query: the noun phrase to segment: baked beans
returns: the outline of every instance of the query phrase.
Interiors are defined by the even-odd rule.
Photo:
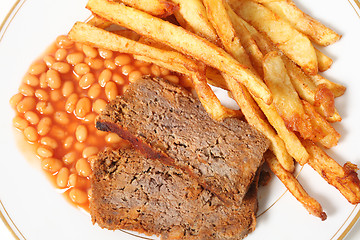
[[[37,152],[38,156],[42,157],[47,158],[53,157],[53,150],[44,146],[41,146],[37,148]]]
[[[109,50],[105,49],[98,49],[99,55],[104,59],[111,59],[113,56],[113,52]]]
[[[77,117],[82,118],[86,116],[91,110],[91,100],[89,99],[90,98],[84,97],[80,99],[79,100],[76,105],[75,109],[75,113]]]
[[[16,94],[11,97],[9,102],[11,106],[13,109],[17,109],[17,106],[22,99],[23,99],[23,95],[20,93],[18,93]]]
[[[30,86],[34,87],[38,86],[40,81],[39,81],[38,77],[35,76],[30,74],[26,74],[23,79],[23,83],[24,83]]]
[[[33,75],[38,75],[46,71],[47,67],[45,63],[46,62],[36,62],[34,63],[29,67],[28,72],[29,73]]]
[[[45,56],[43,59],[45,63],[47,66],[48,67],[50,68],[56,61],[56,59],[52,56]]]
[[[19,116],[15,116],[13,119],[13,126],[18,129],[23,130],[28,127],[29,123],[23,118],[22,118]]]
[[[61,48],[57,50],[56,49],[55,55],[55,59],[58,61],[63,61],[67,56],[67,50],[65,49],[61,49]]]
[[[34,142],[38,139],[38,135],[36,129],[33,127],[29,126],[24,129],[24,134],[28,141],[33,142]]]
[[[92,73],[88,73],[84,75],[80,78],[79,85],[82,89],[86,89],[90,87],[95,81],[95,77]]]
[[[43,101],[47,101],[49,99],[49,95],[48,92],[44,91],[46,90],[41,89],[37,89],[35,92],[35,96],[40,100]]]
[[[19,113],[26,113],[26,112],[34,109],[36,105],[36,100],[32,97],[28,97],[26,96],[17,104],[16,108]]]
[[[53,89],[57,89],[60,88],[61,84],[61,80],[59,72],[53,69],[49,69],[46,73],[46,80],[48,84],[49,87]]]
[[[58,146],[58,144],[56,140],[50,137],[42,137],[40,141],[40,143],[53,149],[56,149]]]
[[[111,70],[107,69],[104,69],[100,74],[98,80],[99,83],[101,87],[104,87],[109,80],[110,82],[111,76],[112,78],[112,74]]]
[[[88,95],[91,99],[95,99],[100,96],[101,92],[101,86],[97,83],[94,84],[89,88]]]
[[[88,135],[88,131],[86,127],[83,125],[79,125],[76,129],[75,133],[76,139],[80,142],[84,142],[86,139]]]
[[[65,62],[56,62],[52,64],[51,68],[59,72],[60,73],[64,74],[69,72],[71,68],[69,64]]]
[[[60,169],[57,175],[56,180],[57,185],[59,188],[63,188],[67,187],[70,174],[70,170],[68,168],[64,167]]]
[[[75,89],[73,81],[68,81],[64,82],[64,83],[62,87],[62,94],[64,97],[68,97],[73,93]]]
[[[70,54],[66,57],[66,61],[70,64],[73,65],[73,66],[78,64],[82,62],[83,62],[84,58],[84,54],[81,52],[75,52]]]
[[[109,101],[114,100],[118,94],[118,90],[117,85],[113,82],[112,81],[108,82],[105,86],[105,91],[106,97],[107,97]]]
[[[38,125],[37,126],[37,132],[40,136],[44,136],[48,134],[50,132],[51,128],[52,121],[49,117],[45,117],[40,120]]]
[[[75,65],[74,68],[74,72],[79,75],[83,75],[89,72],[90,72],[90,67],[85,63],[79,63]]]
[[[107,103],[126,90],[129,82],[134,82],[143,75],[161,76],[176,84],[182,79],[175,75],[168,70],[149,63],[135,60],[131,55],[120,53],[72,42],[65,36],[59,36],[50,50],[41,59],[34,62],[29,68],[22,80],[17,93],[9,101],[12,108],[17,112],[13,120],[13,126],[23,133],[25,139],[36,147],[35,153],[41,160],[41,167],[50,174],[56,187],[66,189],[64,194],[74,203],[87,209],[88,203],[88,195],[90,186],[89,177],[92,171],[91,164],[96,158],[97,153],[108,147],[112,148],[127,147],[129,143],[121,138],[116,134],[99,131],[95,127],[95,119],[104,109]]]
[[[98,51],[96,49],[92,47],[87,45],[83,45],[82,48],[83,51],[85,55],[91,58],[96,58],[98,53]]]
[[[29,111],[25,113],[24,116],[27,121],[31,124],[34,125],[38,124],[40,120],[38,115],[34,112],[33,111]]]

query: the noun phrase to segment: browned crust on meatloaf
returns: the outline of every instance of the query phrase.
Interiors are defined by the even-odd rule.
[[[262,157],[268,146],[267,139],[245,122],[235,118],[228,118],[221,122],[214,121],[206,112],[198,99],[193,97],[191,93],[180,87],[158,78],[145,77],[130,85],[125,94],[110,102],[97,120],[96,127],[101,130],[115,132],[121,137],[129,141],[144,154],[149,158],[158,159],[168,165],[178,167],[196,179],[202,186],[215,194],[228,205],[240,204],[262,161]]]
[[[112,230],[123,229],[145,233],[149,235],[160,235],[162,239],[215,239],[224,240],[241,239],[254,230],[256,223],[255,214],[257,210],[257,184],[253,184],[246,195],[240,207],[227,207],[213,194],[201,186],[192,178],[177,168],[166,166],[158,161],[150,160],[133,149],[122,149],[113,151],[109,150],[99,153],[94,165],[94,170],[91,177],[92,195],[90,202],[90,211],[93,223],[97,223],[100,227]]]

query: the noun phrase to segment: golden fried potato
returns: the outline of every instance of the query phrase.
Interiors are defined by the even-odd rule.
[[[358,169],[355,165],[349,162],[345,163],[343,167],[339,165],[336,161],[326,154],[323,150],[310,140],[302,140],[303,144],[306,148],[310,155],[308,163],[312,168],[316,171],[330,184],[337,188],[348,201],[353,204],[357,204],[360,203],[360,182],[358,176],[356,172]]]
[[[296,29],[309,37],[313,41],[317,44],[323,46],[327,46],[339,40],[341,36],[332,30],[313,18],[303,12],[290,0],[286,1],[277,1],[262,3],[280,17],[292,25]]]
[[[251,61],[253,66],[257,72],[260,76],[261,77],[263,77],[263,73],[262,62],[264,56],[263,54],[256,43],[251,34],[244,24],[241,18],[233,11],[229,5],[228,5],[225,1],[224,6],[231,21],[237,35],[240,39],[242,45],[245,49]]]
[[[333,62],[333,60],[329,57],[316,48],[315,49],[318,62],[318,68],[320,72],[323,72],[329,69],[331,66]]]
[[[311,80],[318,86],[322,84],[323,84],[329,89],[333,92],[334,96],[337,97],[341,96],[345,93],[346,89],[346,87],[340,84],[335,83],[318,74],[314,75],[308,75]]]
[[[305,72],[313,75],[318,72],[318,64],[315,50],[308,37],[298,31],[288,23],[281,19],[270,10],[258,3],[253,2],[249,0],[229,0],[230,5],[238,15],[253,26],[259,31],[266,34],[277,47],[286,55],[302,68]]]
[[[220,121],[226,118],[233,117],[241,117],[242,113],[239,111],[230,109],[223,106],[208,84],[205,75],[198,72],[195,72],[192,76],[193,84],[200,101],[204,107],[207,112],[211,115],[214,120]]]
[[[181,26],[190,31],[206,39],[215,44],[218,42],[218,37],[212,25],[207,17],[206,10],[201,0],[173,0],[171,1],[179,5],[179,9],[174,12],[176,18],[179,22]]]
[[[222,49],[200,37],[189,32],[184,29],[135,9],[116,3],[103,0],[89,0],[87,6],[92,12],[120,25],[133,30],[140,34],[157,40],[165,43],[178,51],[188,55],[192,57],[224,72],[230,75],[243,84],[256,96],[262,99],[268,104],[272,102],[272,97],[270,91],[260,78],[256,76],[253,72],[238,62]],[[137,22],[132,20],[137,18]]]
[[[306,191],[303,188],[296,178],[290,173],[284,169],[282,167],[274,155],[269,152],[266,152],[264,157],[270,168],[286,187],[289,191],[305,208],[311,214],[318,217],[322,220],[326,220],[327,216],[323,210],[321,206],[314,198],[310,197]]]
[[[70,31],[68,35],[69,38],[75,41],[107,49],[114,51],[119,51],[132,54],[144,56],[153,59],[159,59],[163,61],[163,62],[172,63],[174,67],[171,70],[183,73],[184,72],[195,72],[199,71],[198,64],[178,52],[165,50],[149,46],[127,38],[121,36],[90,25],[82,22],[77,22]],[[179,69],[174,68],[178,67]]]
[[[249,57],[246,52],[244,48],[241,44],[240,40],[236,33],[234,28],[223,4],[223,0],[203,0],[204,6],[205,4],[207,14],[210,21],[214,27],[226,51],[232,55],[239,63],[245,66],[254,72],[255,72]]]
[[[334,102],[334,96],[332,92],[323,84],[319,86],[316,85],[309,76],[304,73],[298,66],[285,56],[282,57],[283,61],[286,67],[287,71],[292,83],[300,97],[308,102],[313,105],[320,114],[328,120],[339,118],[336,110]]]
[[[279,53],[275,52],[271,52],[265,55],[263,64],[264,70],[264,79],[267,85],[271,91],[273,95],[274,103],[278,112],[284,121],[287,127],[293,131],[299,132],[302,137],[306,139],[311,139],[313,136],[311,124],[309,118],[304,111],[302,103],[295,89],[292,84],[289,76]]]
[[[104,29],[108,27],[113,24],[111,22],[99,17],[95,15],[92,15],[90,19],[85,23],[87,23],[96,27]]]
[[[239,106],[247,121],[251,125],[260,132],[264,134],[270,141],[270,149],[277,157],[283,166],[290,172],[294,172],[294,163],[292,158],[289,154],[287,150],[284,142],[276,133],[272,127],[268,122],[265,116],[250,94],[245,87],[240,84],[229,76],[225,74],[223,75],[230,90],[235,100]],[[266,106],[261,99],[256,99],[260,102],[264,104],[261,106]]]
[[[303,105],[306,113],[309,117],[313,128],[314,133],[314,138],[312,139],[314,142],[318,142],[322,145],[327,148],[330,148],[336,146],[341,136],[330,124],[328,121],[319,114],[311,104],[303,100]]]
[[[255,100],[267,118],[269,122],[274,128],[279,136],[283,141],[285,145],[287,152],[301,165],[305,165],[309,157],[309,155],[306,150],[302,145],[300,141],[296,135],[290,130],[286,126],[284,121],[278,112],[276,108],[274,103],[267,105],[260,101],[255,98]],[[282,159],[278,158],[279,162],[280,162],[284,169],[289,170],[287,171],[292,172],[294,168],[293,160],[289,161],[285,161]]]
[[[155,16],[161,17],[165,17],[171,15],[177,7],[176,4],[172,3],[171,1],[163,0],[114,0],[117,2],[121,2],[126,4],[127,5],[143,11]]]
[[[319,89],[317,86],[324,85],[334,93],[334,97],[339,96],[343,94],[346,88],[339,84],[332,82],[318,74],[314,75],[308,75],[298,66],[292,61],[287,57],[283,55],[282,58],[287,70],[289,76],[293,85],[301,98],[305,100],[314,105],[315,105],[315,97]],[[330,122],[334,122],[341,121],[341,117],[336,109],[332,103],[331,96],[327,93],[327,98],[318,99],[316,106],[316,110]],[[243,23],[255,41],[262,53],[266,54],[272,51],[278,51],[271,41],[267,37],[260,33],[253,27],[239,17],[238,20]],[[331,117],[329,113],[333,113]]]
[[[229,90],[229,89],[225,80],[221,74],[221,72],[216,69],[211,67],[207,67],[206,70],[206,76],[209,84],[213,85],[213,86],[221,88],[225,90]]]

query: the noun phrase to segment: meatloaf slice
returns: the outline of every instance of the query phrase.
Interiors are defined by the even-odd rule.
[[[194,178],[205,188],[215,194],[228,205],[240,204],[262,161],[262,157],[268,146],[268,141],[248,124],[236,118],[228,118],[221,122],[214,121],[204,109],[198,99],[185,89],[158,78],[145,77],[131,84],[125,93],[109,103],[97,120],[96,126],[99,130],[115,132],[121,137],[129,141],[138,149],[149,158],[160,159],[163,163],[180,168]]]
[[[240,207],[233,206],[227,207],[212,193],[199,185],[197,181],[177,168],[165,165],[158,161],[150,160],[134,149],[121,149],[119,150],[109,150],[99,153],[93,167],[94,171],[91,178],[92,194],[90,202],[90,211],[93,223],[97,223],[100,227],[112,230],[123,229],[135,231],[151,235],[160,235],[162,239],[179,239],[216,240],[241,239],[254,230],[256,223],[255,214],[257,210],[257,184],[253,184],[244,198]]]

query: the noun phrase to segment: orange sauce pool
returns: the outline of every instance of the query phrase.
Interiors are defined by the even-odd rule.
[[[169,70],[161,68],[156,65],[136,60],[130,55],[92,47],[72,42],[65,36],[59,36],[54,43],[44,55],[30,66],[19,87],[19,92],[10,99],[10,103],[16,112],[13,122],[14,127],[23,133],[26,141],[34,146],[33,154],[37,156],[42,168],[49,175],[51,180],[56,187],[62,190],[66,198],[79,207],[88,210],[91,193],[90,184],[91,166],[98,152],[108,148],[116,148],[127,147],[129,143],[112,133],[101,132],[95,128],[95,119],[108,102],[125,91],[129,83],[144,75],[159,76],[184,86],[189,86],[185,78],[172,74]]]

